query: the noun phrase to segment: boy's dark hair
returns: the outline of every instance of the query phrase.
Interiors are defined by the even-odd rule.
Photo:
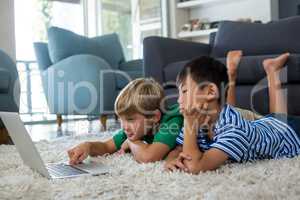
[[[228,80],[227,69],[225,65],[219,61],[211,57],[206,56],[202,56],[197,58],[196,58],[186,64],[180,73],[178,74],[177,79],[177,85],[179,85],[183,83],[186,79],[188,75],[197,83],[200,84],[206,82],[210,82],[216,84],[219,90],[219,93],[220,97],[224,94],[225,94],[225,87],[227,86]],[[223,90],[224,93],[222,93]],[[218,99],[221,100],[221,98]]]

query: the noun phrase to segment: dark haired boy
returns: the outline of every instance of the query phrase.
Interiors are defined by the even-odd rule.
[[[184,125],[183,132],[178,136],[183,138],[182,146],[177,146],[168,156],[165,167],[170,170],[181,169],[188,172],[196,174],[202,171],[212,170],[216,169],[222,165],[228,160],[239,162],[243,162],[261,159],[276,159],[284,157],[293,157],[300,154],[300,119],[287,115],[286,104],[283,94],[281,92],[281,84],[279,76],[279,71],[284,65],[290,54],[286,53],[276,58],[264,60],[263,65],[266,72],[269,86],[270,106],[270,114],[260,119],[251,121],[244,118],[235,108],[228,104],[222,105],[220,97],[224,96],[221,91],[226,85],[228,81],[227,69],[221,62],[209,57],[200,57],[188,63],[180,73],[177,80],[179,87],[179,100],[180,110],[184,117]]]

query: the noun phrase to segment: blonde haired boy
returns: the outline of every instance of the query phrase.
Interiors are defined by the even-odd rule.
[[[176,138],[183,124],[183,118],[178,109],[178,105],[173,105],[163,113],[164,107],[163,103],[164,97],[163,89],[160,84],[152,79],[146,78],[139,78],[129,83],[120,93],[115,102],[115,111],[120,120],[122,129],[117,132],[112,138],[104,142],[97,141],[93,142],[84,142],[67,151],[70,159],[70,164],[74,165],[78,164],[89,156],[100,156],[108,153],[111,154],[118,151],[122,153],[130,151],[133,155],[136,161],[145,163],[158,161],[163,159],[176,145]]]

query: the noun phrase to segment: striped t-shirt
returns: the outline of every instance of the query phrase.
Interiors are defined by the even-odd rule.
[[[250,121],[243,118],[239,112],[229,105],[225,105],[221,112],[213,130],[214,136],[212,140],[200,130],[197,138],[199,149],[203,151],[213,148],[219,149],[225,152],[232,161],[242,162],[260,159],[266,159],[286,157],[293,157],[300,154],[300,140],[295,131],[287,124],[272,117],[264,117],[258,120]],[[182,129],[176,140],[177,144],[183,144],[184,134]]]

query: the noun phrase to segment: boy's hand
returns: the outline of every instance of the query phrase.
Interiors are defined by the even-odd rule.
[[[228,76],[230,81],[235,81],[237,74],[237,69],[241,59],[242,55],[242,51],[240,50],[235,50],[233,51],[229,51],[227,55],[227,70]]]
[[[188,155],[183,153],[184,152],[181,152],[178,157],[178,158],[175,159],[170,161],[165,164],[165,169],[169,171],[175,171],[177,169],[184,170],[182,171],[188,172],[188,168],[185,166],[184,161],[184,160],[188,160],[190,161],[192,159],[191,156]]]
[[[177,165],[176,167],[177,159],[173,159],[175,160],[167,161],[164,166],[164,167],[166,171],[174,171],[178,169]]]
[[[176,165],[178,168],[186,172],[188,172],[188,169],[184,162],[186,160],[190,161],[192,160],[191,156],[188,155],[182,152],[181,152],[176,160],[177,160]]]
[[[87,158],[90,152],[90,143],[86,142],[84,142],[69,150],[68,149],[69,162],[72,165],[76,165],[80,163],[85,159]]]
[[[200,105],[196,105],[199,107],[195,107],[191,109],[189,110],[191,111],[185,111],[183,112],[184,120],[184,126],[188,126],[187,127],[199,129],[201,125],[208,124],[208,123],[210,120],[209,111],[207,110],[208,108],[208,104],[206,103],[204,103],[199,106]]]
[[[128,152],[130,152],[130,148],[128,143],[129,141],[127,140],[129,139],[125,140],[121,146],[121,149],[117,152],[120,154],[124,154]]]

